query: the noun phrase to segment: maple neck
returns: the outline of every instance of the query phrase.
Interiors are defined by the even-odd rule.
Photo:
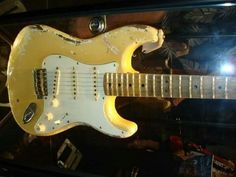
[[[212,99],[236,99],[236,77],[220,76],[213,76],[191,75],[179,75],[157,74],[129,73],[105,73],[104,78],[104,86],[105,94],[111,96],[137,97],[150,97],[173,98],[189,98]]]

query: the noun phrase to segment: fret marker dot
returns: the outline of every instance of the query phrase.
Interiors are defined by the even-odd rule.
[[[146,86],[144,85],[146,84],[141,84],[142,87]]]
[[[199,87],[197,85],[193,85],[195,86],[193,87],[197,89]]]
[[[129,84],[129,87],[133,86],[131,85],[133,84]]]
[[[220,87],[219,85],[218,89],[222,89],[221,85]]]
[[[119,88],[121,85],[119,82],[118,84]]]

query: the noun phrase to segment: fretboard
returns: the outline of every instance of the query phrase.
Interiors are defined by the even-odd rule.
[[[111,96],[138,97],[150,97],[173,98],[190,98],[213,99],[236,99],[236,77],[216,76],[187,75],[178,75],[156,74],[127,73],[106,73],[104,76],[104,86],[105,94]]]

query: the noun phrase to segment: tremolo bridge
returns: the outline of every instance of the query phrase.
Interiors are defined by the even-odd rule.
[[[37,96],[38,99],[42,99],[46,96],[48,96],[47,78],[47,70],[45,69],[35,69],[33,72],[34,80],[34,84],[35,92]]]

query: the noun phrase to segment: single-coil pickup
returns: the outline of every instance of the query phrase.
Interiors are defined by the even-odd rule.
[[[73,67],[72,76],[72,83],[73,97],[75,101],[77,97],[77,76],[75,67]]]
[[[57,95],[59,95],[59,90],[60,76],[60,72],[59,67],[56,67],[56,71],[54,73],[53,84],[52,88],[52,92],[53,98],[56,98]]]
[[[37,96],[38,99],[47,98],[48,94],[47,79],[47,70],[45,69],[37,69],[33,71],[34,75],[34,82],[35,92]]]
[[[95,98],[96,101],[98,98],[98,90],[97,86],[98,82],[97,84],[98,80],[98,76],[97,69],[94,65],[93,70],[93,94]]]

